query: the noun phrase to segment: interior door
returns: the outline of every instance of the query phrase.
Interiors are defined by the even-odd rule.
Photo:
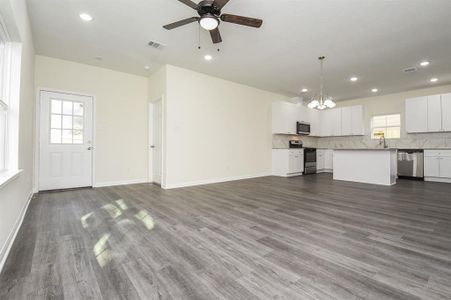
[[[162,107],[162,101],[160,100],[150,105],[152,106],[151,119],[151,140],[150,138],[151,164],[150,169],[152,173],[152,182],[156,183],[161,184],[162,162]]]
[[[92,109],[93,101],[92,97],[70,94],[45,91],[41,91],[40,96],[40,113],[39,160],[39,190],[46,190],[61,189],[92,186],[92,153],[93,147],[92,143],[93,119],[93,114]]]

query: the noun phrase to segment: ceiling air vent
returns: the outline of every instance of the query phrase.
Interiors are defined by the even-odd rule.
[[[163,44],[153,41],[151,41],[147,44],[151,47],[157,49],[161,49],[165,47]]]
[[[418,70],[417,69],[416,67],[410,67],[403,70],[404,73],[412,73]]]

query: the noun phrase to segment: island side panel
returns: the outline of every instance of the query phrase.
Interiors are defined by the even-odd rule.
[[[392,185],[396,183],[393,179],[393,173],[394,171],[392,161],[393,157],[392,155],[393,151],[387,150],[334,150],[334,167],[333,176],[334,180],[340,180],[373,184],[384,185]]]

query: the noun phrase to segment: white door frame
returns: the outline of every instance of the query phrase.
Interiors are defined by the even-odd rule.
[[[153,172],[153,151],[151,148],[153,141],[153,111],[155,102],[161,101],[161,110],[162,114],[161,119],[161,147],[160,168],[161,187],[165,189],[165,174],[164,170],[165,166],[165,138],[164,134],[165,128],[165,98],[163,94],[161,96],[148,102],[148,183],[154,183]]]
[[[96,96],[91,94],[84,94],[65,90],[61,90],[50,88],[37,88],[36,94],[35,109],[35,127],[34,132],[35,140],[34,147],[35,145],[34,158],[34,169],[33,192],[35,193],[39,192],[39,182],[40,160],[40,106],[41,100],[40,98],[41,92],[50,92],[73,95],[88,97],[92,97],[92,144],[93,150],[91,151],[92,159],[92,180],[91,185],[95,188],[95,177],[96,137]]]

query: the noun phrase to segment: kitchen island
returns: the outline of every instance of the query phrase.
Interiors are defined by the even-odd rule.
[[[384,185],[392,185],[396,184],[397,172],[397,149],[383,148],[379,149],[334,149],[333,162],[333,180],[339,180]]]

